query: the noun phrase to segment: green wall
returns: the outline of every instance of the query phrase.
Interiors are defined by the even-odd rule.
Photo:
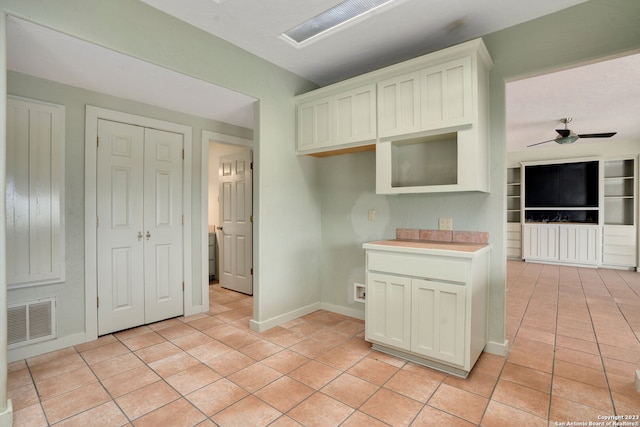
[[[7,80],[8,94],[57,104],[65,106],[65,219],[66,230],[65,241],[66,263],[66,279],[64,283],[8,290],[8,300],[9,304],[49,297],[57,297],[58,329],[58,336],[63,340],[71,335],[84,333],[85,316],[84,312],[85,296],[84,263],[84,222],[85,130],[85,106],[90,105],[161,120],[165,120],[192,127],[193,141],[187,142],[195,147],[200,145],[202,129],[252,139],[252,130],[238,127],[143,104],[81,89],[9,71]],[[201,287],[202,279],[199,271],[194,271],[194,304],[201,304]],[[193,166],[199,170],[201,163],[198,157],[193,156]],[[194,229],[194,240],[200,242],[198,223]],[[194,181],[193,187],[194,192],[199,192],[200,181]],[[194,255],[200,253],[200,248],[195,248]],[[193,203],[199,207],[199,198]]]
[[[209,34],[134,0],[61,0],[54,2],[35,0],[6,0],[1,3],[3,11],[133,57],[244,93],[257,99],[254,132],[256,147],[254,151],[254,279],[256,290],[254,317],[258,322],[319,302],[320,294],[317,254],[320,248],[320,202],[317,189],[317,169],[314,160],[295,156],[295,95],[313,89],[315,85],[299,77]],[[83,222],[83,185],[80,170],[67,170],[67,179],[75,177],[75,182],[67,184],[68,203],[80,208],[79,212],[66,213],[73,216],[68,230],[81,230]],[[199,232],[201,171],[199,161],[193,161],[192,254],[198,254],[201,247]],[[67,235],[68,243],[78,245],[66,256],[75,258],[69,261],[75,270],[69,274],[70,280],[80,280],[83,275],[84,236],[79,232],[72,236]],[[84,152],[74,149],[67,152],[67,167],[76,162],[84,163]],[[199,130],[203,124],[194,127],[193,160],[201,158]],[[202,268],[200,257],[194,257],[190,266],[194,282],[200,279]],[[65,290],[74,300],[82,301],[75,285],[65,284]],[[119,102],[94,102],[98,106],[117,109],[127,108]],[[82,303],[71,316],[74,320],[82,319]],[[174,114],[163,114],[158,118],[176,121]],[[5,38],[5,20],[0,23],[0,37]],[[0,96],[4,97],[6,90],[3,80],[0,84]],[[70,120],[82,120],[69,110]],[[4,147],[4,128],[0,141]],[[4,291],[6,284],[2,281],[0,291]],[[0,55],[5,56],[2,42]],[[79,329],[75,324],[68,329]],[[208,130],[221,131],[220,127]],[[5,115],[4,107],[0,114]]]

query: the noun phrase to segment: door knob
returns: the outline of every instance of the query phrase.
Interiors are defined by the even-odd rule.
[[[138,234],[137,239],[138,237],[138,241],[140,241],[141,240],[143,236],[141,231],[139,231]]]
[[[149,240],[151,236],[149,231],[147,231],[146,234],[146,240]]]
[[[218,227],[220,226],[216,227],[217,230],[223,230],[223,227]]]

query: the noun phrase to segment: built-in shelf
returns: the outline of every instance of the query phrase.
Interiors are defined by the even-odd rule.
[[[458,169],[458,153],[457,132],[439,135],[391,142],[391,169],[392,181],[391,185],[393,188],[402,187],[429,186],[438,185],[457,185]],[[438,163],[430,160],[435,158],[439,159]]]
[[[604,223],[610,225],[634,225],[635,209],[635,159],[617,159],[604,161]]]
[[[521,219],[521,169],[518,165],[518,167],[507,168],[507,223],[520,223]]]

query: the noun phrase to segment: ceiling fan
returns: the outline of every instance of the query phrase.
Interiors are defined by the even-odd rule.
[[[564,124],[564,129],[556,129],[558,136],[554,139],[549,140],[529,145],[527,147],[537,146],[538,145],[554,141],[559,144],[569,144],[574,142],[581,138],[607,138],[611,137],[618,132],[597,133],[587,134],[574,134],[571,130],[567,128],[567,124],[572,121],[572,117],[570,117],[560,119],[560,122]]]

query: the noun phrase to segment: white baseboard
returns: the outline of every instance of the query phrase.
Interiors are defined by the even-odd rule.
[[[83,343],[87,342],[86,334],[84,332],[62,337],[51,341],[47,341],[12,349],[8,351],[8,361],[12,362],[29,358]]]
[[[250,320],[250,329],[259,332],[263,332],[276,326],[278,326],[289,321],[293,320],[321,309],[321,303],[314,303],[309,305],[274,317],[263,321]]]
[[[258,332],[262,332],[274,327],[322,309],[328,311],[347,316],[362,320],[364,320],[364,313],[363,311],[327,303],[315,303],[295,310],[260,322],[254,320],[250,320],[250,329]]]
[[[350,308],[336,305],[327,303],[321,303],[321,309],[329,311],[335,313],[355,318],[360,320],[364,320],[364,311]]]
[[[13,413],[12,404],[11,399],[7,400],[7,407],[5,411],[1,412],[0,413],[0,427],[11,427],[13,423]]]
[[[500,356],[507,356],[509,348],[509,342],[510,341],[506,340],[502,343],[490,341],[485,345],[484,351],[488,353],[494,354]]]

